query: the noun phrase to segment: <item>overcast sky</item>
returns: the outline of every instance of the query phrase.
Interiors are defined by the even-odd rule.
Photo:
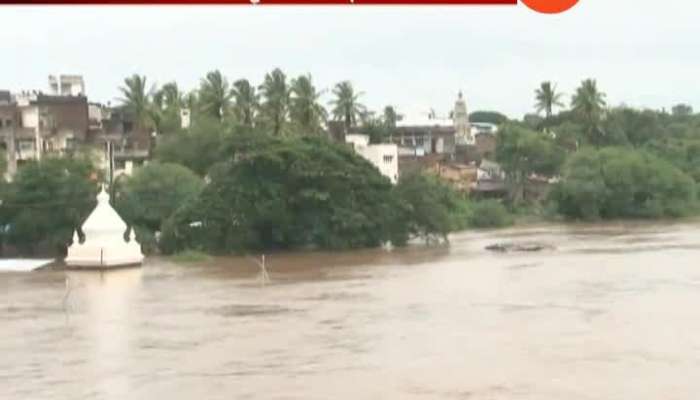
[[[568,97],[583,78],[597,78],[610,103],[660,108],[686,101],[700,110],[700,26],[698,22],[700,6],[695,0],[583,0],[574,9],[556,16],[538,14],[523,6],[401,7],[337,6],[333,7],[209,6],[109,7],[22,7],[0,6],[0,89],[46,89],[48,74],[83,74],[90,101],[115,101],[122,78],[133,73],[145,74],[151,82],[163,83],[174,79],[185,89],[193,89],[205,72],[219,68],[231,81],[244,77],[258,85],[266,72],[280,66],[289,76],[311,72],[318,88],[331,88],[337,81],[350,80],[364,93],[362,102],[375,110],[392,103],[402,113],[432,107],[443,113],[451,107],[458,91],[463,89],[470,109],[495,109],[517,117],[532,110],[534,90],[542,80],[554,80]]]

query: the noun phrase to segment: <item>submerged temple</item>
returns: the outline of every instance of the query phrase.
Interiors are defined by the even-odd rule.
[[[141,251],[141,245],[136,241],[133,229],[131,230],[128,241],[125,238],[128,228],[126,224],[109,203],[110,197],[103,188],[97,197],[97,205],[81,227],[84,237],[84,242],[80,242],[77,231],[74,232],[73,243],[69,248],[65,262],[70,267],[95,268],[111,268],[134,265],[139,265],[143,262],[144,256]]]

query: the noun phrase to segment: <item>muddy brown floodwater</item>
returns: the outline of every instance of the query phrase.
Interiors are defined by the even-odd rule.
[[[416,246],[398,250],[269,255],[267,261],[271,282],[261,287],[254,262],[244,258],[228,258],[187,268],[152,258],[143,268],[102,273],[48,271],[25,274],[0,274],[0,399],[125,399],[129,400],[238,399],[597,399],[695,399],[700,391],[700,223],[584,226],[550,226],[453,235],[451,247],[431,248]],[[522,254],[492,254],[483,249],[494,242],[539,240],[556,246],[556,250]]]

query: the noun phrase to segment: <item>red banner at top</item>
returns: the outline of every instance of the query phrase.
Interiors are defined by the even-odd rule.
[[[152,4],[231,5],[254,5],[258,6],[265,5],[517,5],[519,0],[1,0],[5,4],[39,4],[43,5],[58,4],[81,4],[88,5],[103,4],[107,5]],[[558,13],[568,10],[576,4],[579,0],[520,0],[532,9],[544,13]]]

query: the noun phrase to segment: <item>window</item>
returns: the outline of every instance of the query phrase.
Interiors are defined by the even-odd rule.
[[[424,146],[424,138],[422,137],[418,137],[420,138],[416,138],[416,146],[420,147]]]
[[[384,163],[385,163],[389,164],[393,162],[393,155],[384,155],[383,158]]]
[[[34,151],[35,145],[34,141],[30,140],[23,140],[18,142],[18,146],[20,151],[22,152],[27,151]]]

